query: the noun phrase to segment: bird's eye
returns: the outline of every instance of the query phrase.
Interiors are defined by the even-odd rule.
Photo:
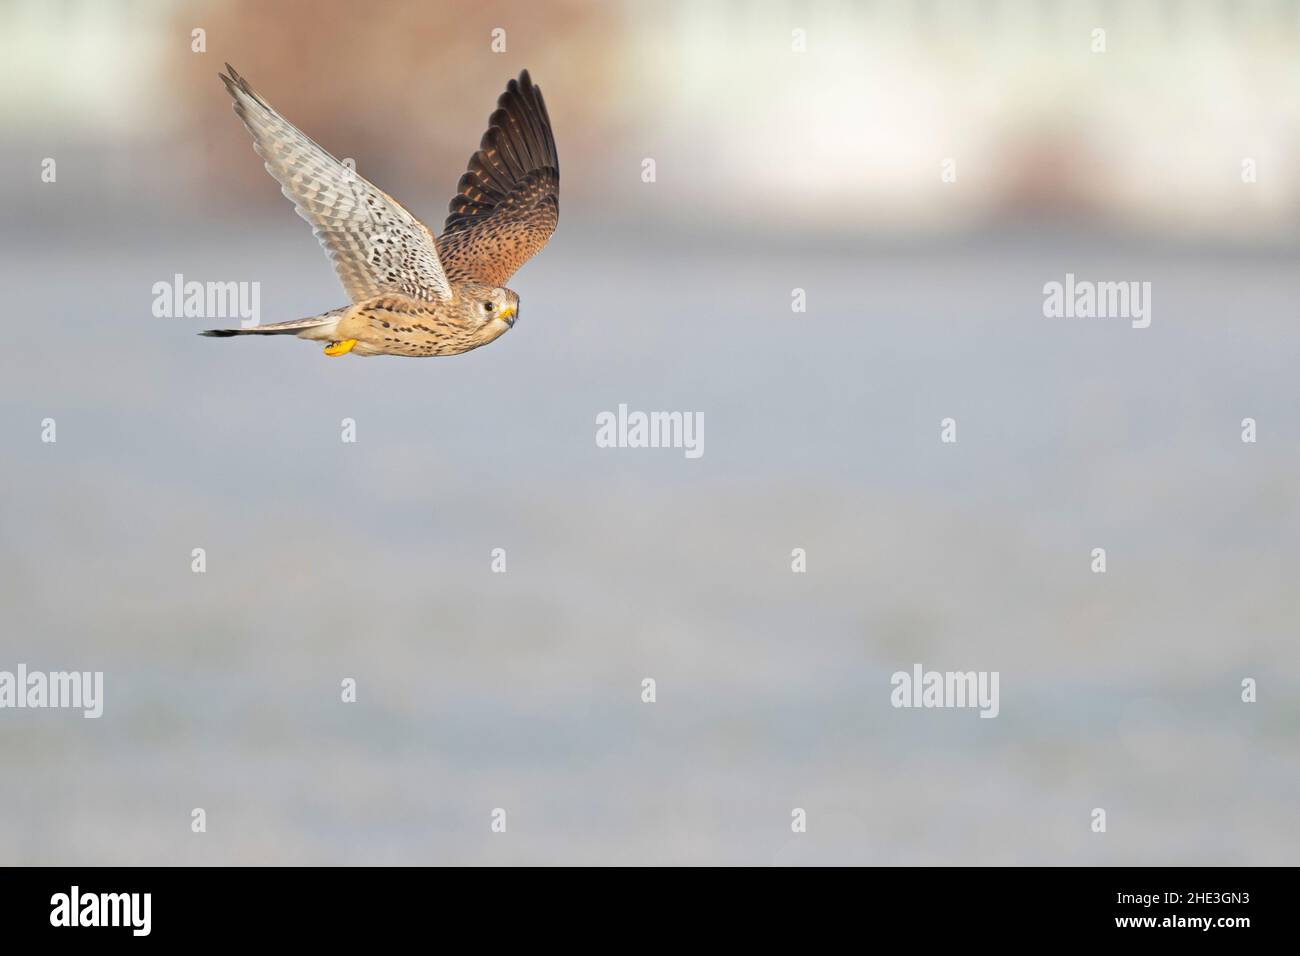
[[[485,302],[483,305],[484,310],[488,312],[492,312],[494,308],[494,304],[491,302]]]

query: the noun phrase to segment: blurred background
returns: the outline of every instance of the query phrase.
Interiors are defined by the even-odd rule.
[[[1300,4],[1293,2],[956,2],[152,2],[8,1],[0,4],[1,279],[12,337],[0,353],[0,669],[105,671],[105,712],[0,711],[0,864],[1017,864],[1295,864],[1300,843],[1300,670],[1296,655],[1300,434],[1295,388],[1300,193]],[[506,80],[526,66],[545,93],[562,160],[561,225],[549,247],[509,283],[523,297],[519,324],[493,346],[448,360],[331,360],[294,338],[202,340],[193,333],[222,321],[153,317],[155,282],[259,282],[264,323],[315,314],[346,301],[325,257],[259,162],[216,76],[226,60],[292,122],[440,231],[448,200]],[[917,662],[936,670],[999,670],[1002,712],[893,710],[888,676]],[[704,455],[595,447],[595,415],[619,407],[704,413]],[[1152,283],[1152,322],[1044,319],[1042,286],[1065,276]],[[790,833],[791,808],[807,809],[808,833]],[[940,420],[957,420],[958,443],[939,443]],[[1108,833],[1089,832],[1092,808],[1108,810]],[[1108,573],[1090,573],[1092,548],[1107,548]],[[507,835],[489,831],[494,807],[509,811]],[[791,549],[807,549],[808,573],[791,573]],[[206,809],[208,833],[189,832],[193,807]],[[357,680],[357,703],[340,702],[340,680]],[[1258,443],[1240,441],[1244,417],[1258,420]],[[508,573],[491,573],[492,549],[506,549]],[[640,702],[644,677],[657,680],[657,703]],[[1258,681],[1258,703],[1239,700],[1246,677]],[[341,419],[356,420],[357,443],[340,441]]]

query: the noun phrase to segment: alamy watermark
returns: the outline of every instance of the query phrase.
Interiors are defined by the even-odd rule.
[[[0,669],[0,709],[7,708],[77,708],[82,709],[84,718],[99,718],[103,712],[103,672],[54,672],[28,671],[26,665],[19,663],[16,673]]]
[[[50,898],[51,910],[49,921],[52,927],[129,927],[135,937],[148,936],[151,931],[151,892],[101,893],[82,892],[78,885],[72,885],[68,893],[56,893]]]
[[[981,718],[996,718],[1000,710],[999,697],[999,672],[976,671],[958,672],[925,671],[922,664],[915,663],[911,672],[897,671],[891,677],[891,705],[896,708],[979,708]]]
[[[153,299],[152,312],[156,318],[238,319],[242,328],[256,327],[260,320],[260,283],[256,281],[201,282],[197,281],[186,281],[183,275],[177,273],[171,282],[159,281],[152,286]]]
[[[1050,318],[1129,318],[1133,328],[1148,328],[1151,323],[1151,281],[1104,281],[1076,280],[1074,273],[1067,273],[1064,282],[1050,281],[1043,286],[1043,316]]]
[[[699,459],[703,453],[703,412],[655,412],[629,411],[627,404],[619,404],[617,413],[605,410],[597,414],[595,441],[598,448],[681,448],[688,459]]]

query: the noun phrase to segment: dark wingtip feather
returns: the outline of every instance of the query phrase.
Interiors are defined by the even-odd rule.
[[[247,80],[234,69],[230,64],[225,64],[227,72],[219,75],[231,96],[236,100],[236,110],[242,94],[260,106],[269,109],[269,105],[252,89]]]
[[[240,334],[234,330],[214,329],[199,332],[198,335],[208,337],[230,337]]]
[[[230,65],[225,65],[230,74],[224,73],[218,74],[224,85],[228,93],[234,101],[235,108],[238,113],[240,106],[240,83],[238,76]]]
[[[509,79],[490,116],[478,150],[470,159],[467,172],[459,181],[456,193],[448,205],[449,214],[444,223],[444,233],[453,231],[478,218],[487,218],[512,191],[535,179],[558,185],[559,166],[555,140],[540,88],[534,85],[528,69],[522,69],[516,78]]]

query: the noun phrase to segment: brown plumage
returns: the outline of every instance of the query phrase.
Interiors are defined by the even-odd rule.
[[[545,102],[525,70],[507,85],[451,202],[442,238],[437,238],[399,203],[288,124],[230,65],[221,78],[233,99],[235,111],[253,135],[255,149],[299,214],[312,225],[352,303],[311,318],[245,329],[209,330],[203,335],[286,334],[328,343],[326,355],[456,355],[493,341],[515,324],[520,298],[503,284],[548,241],[558,222],[558,158]]]

